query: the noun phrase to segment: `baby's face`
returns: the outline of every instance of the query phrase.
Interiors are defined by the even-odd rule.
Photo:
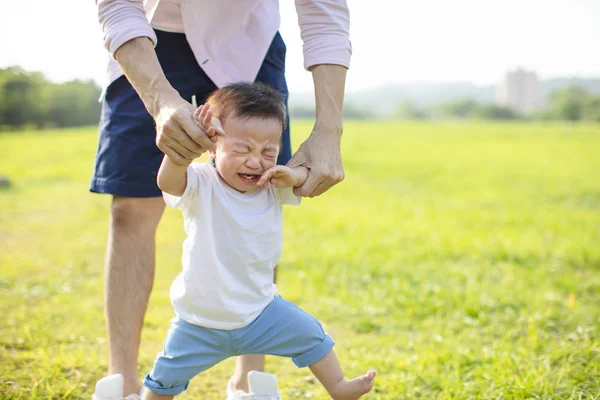
[[[276,164],[282,130],[281,122],[275,119],[249,118],[239,118],[235,117],[226,119],[222,126],[226,136],[219,137],[216,147],[216,151],[211,151],[211,157],[216,157],[216,167],[222,179],[230,186],[240,192],[251,193],[262,188],[256,185],[263,173]]]

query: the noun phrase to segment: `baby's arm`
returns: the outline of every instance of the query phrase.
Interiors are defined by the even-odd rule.
[[[290,167],[278,165],[266,171],[256,185],[267,187],[268,181],[274,186],[278,188],[293,187],[299,187],[303,185],[308,176],[308,169],[303,166],[299,166],[291,168]]]
[[[157,180],[158,187],[163,191],[171,195],[180,197],[184,194],[187,184],[187,169],[189,165],[180,165],[173,162],[166,154],[164,157],[158,173]]]

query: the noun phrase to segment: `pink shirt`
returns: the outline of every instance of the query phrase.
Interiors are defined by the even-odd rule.
[[[108,84],[124,74],[113,58],[117,49],[126,42],[137,37],[148,37],[156,44],[157,39],[153,29],[184,33],[199,65],[219,88],[234,82],[254,80],[270,45],[280,25],[279,4],[277,0],[97,0],[99,22],[103,30],[105,46],[112,56],[107,69]],[[349,38],[349,11],[345,0],[295,0],[303,47],[305,69],[320,64],[335,64],[349,67],[351,55],[351,44]]]

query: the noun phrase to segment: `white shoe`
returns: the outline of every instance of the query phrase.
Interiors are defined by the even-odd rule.
[[[100,379],[96,384],[95,392],[92,397],[92,400],[141,400],[141,397],[137,394],[131,394],[123,398],[124,379],[121,374],[114,374]]]
[[[275,375],[263,372],[255,371],[250,371],[248,374],[248,379],[249,393],[239,390],[234,392],[231,388],[231,379],[228,384],[227,389],[227,400],[281,400],[281,399],[277,383],[277,379]]]

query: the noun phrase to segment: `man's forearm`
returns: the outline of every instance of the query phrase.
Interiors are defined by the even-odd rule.
[[[328,134],[336,134],[341,135],[343,122],[343,105],[346,73],[347,69],[343,66],[330,64],[323,64],[312,67],[311,70],[313,76],[316,108],[316,121],[315,125],[316,131]]]
[[[161,102],[168,98],[179,97],[177,91],[170,85],[165,76],[160,65],[154,49],[153,43],[146,37],[137,37],[123,44],[115,53],[115,58],[124,72],[125,75],[139,95],[150,114],[155,118],[160,108]]]

